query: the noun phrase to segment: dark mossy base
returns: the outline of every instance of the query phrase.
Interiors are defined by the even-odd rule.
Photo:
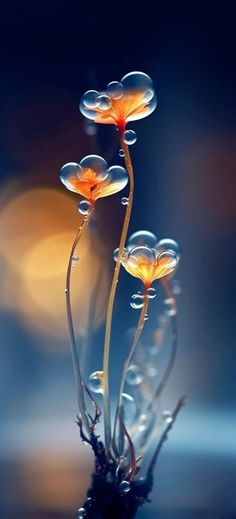
[[[92,477],[92,484],[87,494],[87,498],[85,502],[78,511],[77,516],[80,519],[130,519],[134,517],[138,508],[143,504],[148,501],[148,496],[152,488],[153,479],[151,473],[147,479],[140,478],[130,482],[122,492],[122,480],[124,483],[124,476],[117,477],[115,464],[107,458],[106,452],[103,444],[94,437],[93,440],[93,448],[95,456],[95,471]]]

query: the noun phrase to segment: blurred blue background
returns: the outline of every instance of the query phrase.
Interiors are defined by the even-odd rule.
[[[80,97],[89,88],[103,89],[109,81],[118,80],[129,71],[140,70],[152,76],[158,98],[158,108],[151,116],[132,125],[139,137],[132,150],[136,181],[134,208],[130,232],[147,227],[160,238],[169,237],[176,239],[182,246],[182,263],[177,275],[184,289],[178,301],[179,321],[179,352],[171,380],[163,398],[163,405],[172,408],[180,395],[187,394],[189,398],[160,457],[151,503],[138,512],[138,518],[182,519],[189,518],[219,519],[236,517],[236,370],[234,334],[235,320],[235,289],[233,284],[235,263],[235,180],[236,158],[235,33],[235,2],[223,1],[156,2],[155,9],[150,5],[97,4],[96,8],[73,1],[29,2],[4,2],[1,7],[1,119],[0,170],[1,180],[0,203],[0,260],[1,278],[0,311],[1,467],[0,518],[72,518],[77,505],[81,504],[90,480],[92,460],[88,447],[82,446],[74,420],[77,411],[76,396],[65,321],[64,280],[67,257],[73,236],[80,220],[76,208],[77,198],[65,191],[58,178],[58,173],[64,162],[79,161],[86,154],[97,152],[113,163],[122,163],[117,151],[116,133],[113,128],[99,126],[94,136],[76,107]],[[109,283],[112,271],[112,251],[117,246],[123,210],[118,196],[98,204],[96,219],[80,250],[80,275],[74,301],[77,306],[81,345],[85,336],[89,309],[89,289],[96,284],[97,276],[103,275],[96,307],[90,353],[86,357],[86,372],[101,368],[104,317]],[[117,363],[121,363],[125,350],[123,334],[128,327],[134,326],[136,317],[129,306],[129,299],[136,285],[122,273],[118,294],[113,332],[111,367],[114,390],[117,382]],[[153,327],[155,315],[147,325]]]

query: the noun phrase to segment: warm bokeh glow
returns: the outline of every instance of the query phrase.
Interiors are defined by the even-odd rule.
[[[6,291],[0,304],[17,312],[33,331],[52,336],[67,337],[67,331],[64,290],[65,286],[65,277],[69,253],[77,227],[81,224],[82,217],[76,210],[75,203],[68,195],[54,189],[40,188],[26,191],[10,198],[2,211],[1,216],[0,230],[2,238],[0,246],[0,253],[4,263],[4,279]],[[101,281],[98,287],[94,323],[96,327],[103,321],[107,291],[106,269],[101,270],[101,261],[99,251],[99,242],[96,238],[96,250],[88,233],[81,241],[78,248],[79,260],[72,269],[72,303],[75,309],[77,329],[87,326],[91,295],[100,275]]]

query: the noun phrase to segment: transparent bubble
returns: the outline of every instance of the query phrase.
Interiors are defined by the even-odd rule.
[[[81,171],[81,168],[79,164],[72,162],[71,162],[66,164],[61,168],[60,175],[60,179],[62,182],[68,189],[72,191],[77,191],[71,182],[72,179],[77,179]]]
[[[144,317],[144,321],[147,321],[149,318],[149,316],[147,312]]]
[[[86,174],[87,170],[93,170],[96,174],[96,178],[100,180],[100,181],[105,180],[108,176],[108,169],[107,171],[108,166],[106,161],[101,157],[97,155],[88,155],[81,160],[80,165],[80,170],[78,174],[78,178],[82,180],[86,180]]]
[[[112,187],[116,185],[117,189],[116,193],[119,190],[121,190],[127,185],[128,181],[128,175],[126,169],[120,166],[116,165],[114,166],[113,166],[108,169],[108,173],[110,178],[110,183],[108,184]]]
[[[116,248],[113,253],[113,258],[116,263],[118,259],[119,249],[120,248]],[[123,260],[127,252],[128,251],[124,248],[123,250],[122,259]]]
[[[80,519],[85,519],[85,518],[87,515],[86,509],[82,507],[78,509],[77,514],[77,518]]]
[[[82,102],[86,108],[91,109],[95,109],[97,105],[97,98],[99,94],[98,91],[93,90],[89,90],[84,94],[82,98]]]
[[[125,423],[127,426],[132,425],[136,416],[136,412],[137,410],[135,402],[133,397],[127,393],[122,393],[122,397],[121,402],[122,409]]]
[[[120,483],[119,487],[119,491],[121,495],[126,495],[130,490],[130,483],[128,481],[124,480]]]
[[[175,240],[169,239],[162,239],[157,243],[156,248],[158,254],[165,251],[174,251],[172,252],[176,255],[177,261],[179,261],[181,254],[180,246],[178,244]]]
[[[146,364],[146,370],[147,376],[151,378],[156,376],[157,374],[157,369],[155,365],[156,364],[154,364],[150,362]]]
[[[126,377],[126,381],[129,385],[136,386],[141,384],[143,380],[143,376],[141,370],[138,365],[133,364],[131,365],[130,365],[127,371]]]
[[[150,88],[148,89],[147,90],[144,95],[144,100],[148,102],[150,102],[153,98],[155,94],[154,89]]]
[[[95,393],[103,393],[103,371],[94,371],[89,377],[89,388]]]
[[[111,100],[109,96],[105,94],[100,94],[99,96],[98,94],[96,106],[100,109],[105,111],[111,108]]]
[[[139,246],[130,250],[127,256],[126,262],[124,266],[129,273],[139,278],[145,283],[149,280],[149,282],[152,278],[156,262],[155,250],[145,246]]]
[[[166,298],[163,302],[163,312],[164,312],[166,316],[172,317],[176,315],[176,306],[174,298]]]
[[[157,296],[156,289],[151,287],[147,290],[147,295],[148,299],[153,299]]]
[[[172,291],[174,294],[175,295],[179,295],[182,291],[182,287],[180,281],[173,279],[175,280],[172,280],[170,284]]]
[[[77,264],[79,260],[79,256],[74,253],[72,257],[72,261],[71,262],[73,268],[76,264]]]
[[[173,422],[173,418],[172,414],[169,410],[165,410],[162,414],[163,420],[164,420],[166,424],[171,424]]]
[[[168,273],[172,272],[175,268],[176,267],[178,262],[177,257],[174,251],[170,250],[166,250],[168,251],[156,252],[157,256],[158,262],[162,263],[163,262],[165,266],[166,269],[168,269]]]
[[[144,305],[144,296],[139,294],[135,294],[131,296],[130,305],[133,309],[141,309]]]
[[[107,87],[107,93],[110,98],[114,99],[118,99],[122,97],[124,93],[124,88],[122,84],[120,82],[116,81],[113,81],[109,83]]]
[[[149,424],[150,419],[146,413],[142,413],[139,418],[139,431],[141,432],[146,430]]]
[[[125,155],[125,153],[123,149],[121,148],[119,151],[119,155],[122,159]]]
[[[123,77],[121,81],[123,86],[125,87],[125,89],[137,91],[143,91],[144,93],[149,90],[153,90],[153,83],[150,77],[146,74],[139,71],[135,71],[127,74]]]
[[[137,137],[135,131],[131,130],[126,130],[124,133],[124,141],[127,145],[131,145],[135,143],[137,141]]]
[[[125,206],[128,205],[129,201],[129,198],[125,197],[124,196],[121,200],[121,204]]]
[[[146,246],[151,248],[155,248],[157,244],[157,240],[156,236],[152,233],[148,231],[142,230],[143,231],[138,231],[132,234],[129,239],[128,242],[128,249],[131,249],[138,246]]]
[[[144,103],[144,106],[142,110],[140,110],[139,114],[135,113],[129,115],[127,119],[129,121],[136,120],[142,118],[151,113],[152,113],[155,108],[157,103],[155,95],[151,78],[147,75],[139,71],[135,71],[128,74],[123,77],[121,81],[126,91],[141,95],[141,99]]]
[[[79,212],[83,215],[88,215],[89,211],[91,207],[91,203],[87,200],[83,200],[79,203],[78,208]]]

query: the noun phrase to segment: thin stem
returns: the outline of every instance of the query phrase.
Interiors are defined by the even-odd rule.
[[[132,163],[128,147],[123,141],[123,136],[124,130],[120,131],[121,144],[125,154],[125,161],[126,167],[129,177],[129,195],[128,199],[129,201],[127,206],[120,240],[118,256],[115,268],[109,297],[106,320],[106,324],[104,348],[103,367],[103,390],[104,412],[104,425],[105,443],[108,450],[110,449],[111,439],[110,403],[109,392],[109,360],[110,344],[113,310],[117,286],[120,270],[123,251],[125,244],[130,220],[132,207],[134,188],[134,179]]]
[[[152,458],[148,468],[146,477],[148,478],[153,472],[160,452],[163,444],[168,438],[168,433],[171,429],[172,428],[174,423],[181,408],[185,405],[186,399],[184,395],[178,402],[172,414],[172,419],[166,426],[163,433],[162,434],[155,450]]]
[[[141,311],[138,323],[133,341],[127,358],[124,363],[122,373],[121,380],[120,384],[119,397],[117,405],[116,412],[114,427],[114,435],[113,439],[115,444],[116,430],[119,418],[120,410],[122,402],[122,395],[124,388],[126,375],[133,355],[136,347],[144,326],[145,322],[145,318],[148,308],[149,302],[149,298],[147,297],[147,293],[145,290],[144,299],[144,303]]]
[[[81,414],[82,420],[88,432],[90,431],[90,426],[87,414],[84,397],[81,373],[78,354],[76,346],[76,342],[74,328],[72,311],[71,302],[71,275],[73,256],[75,250],[77,246],[79,241],[86,229],[90,220],[91,216],[93,212],[93,206],[92,206],[89,213],[85,217],[75,237],[71,250],[69,258],[66,276],[66,286],[65,290],[66,296],[66,301],[67,317],[70,340],[71,352],[72,358],[75,377],[77,384],[77,394],[78,400],[79,410]]]

